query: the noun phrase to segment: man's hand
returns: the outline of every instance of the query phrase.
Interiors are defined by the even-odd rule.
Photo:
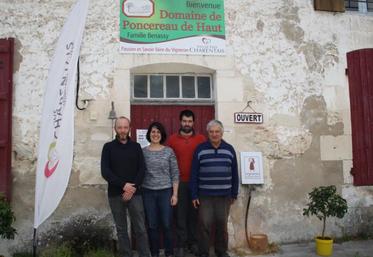
[[[131,199],[133,195],[133,193],[129,192],[124,192],[122,195],[122,197],[123,201],[127,201],[131,200]]]
[[[196,208],[198,208],[200,204],[199,199],[196,199],[192,201],[194,208],[198,209]]]
[[[129,201],[131,199],[133,195],[136,191],[136,189],[135,184],[131,183],[126,183],[123,188],[122,199],[125,201]]]
[[[178,197],[176,195],[172,195],[171,200],[171,206],[175,206],[176,205],[178,201]]]
[[[124,193],[125,192],[129,192],[133,194],[134,192],[135,194],[136,189],[135,184],[131,183],[126,183],[123,188]]]

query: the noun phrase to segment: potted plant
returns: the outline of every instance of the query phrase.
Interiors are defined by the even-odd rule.
[[[0,193],[0,234],[1,238],[10,239],[14,239],[14,237],[16,233],[16,229],[12,227],[13,222],[15,221],[15,217],[10,205],[4,196]]]
[[[309,198],[309,202],[307,204],[307,208],[303,209],[303,215],[307,216],[314,215],[323,222],[322,232],[321,236],[316,236],[316,246],[317,254],[321,256],[329,256],[332,254],[333,246],[333,240],[331,237],[325,236],[326,219],[329,217],[343,218],[347,211],[347,201],[338,194],[334,185],[328,186],[322,186],[315,188],[308,194]]]

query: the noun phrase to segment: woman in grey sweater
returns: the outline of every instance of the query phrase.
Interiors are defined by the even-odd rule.
[[[165,250],[165,257],[173,256],[172,225],[172,206],[176,205],[178,200],[177,196],[179,179],[179,172],[175,154],[171,148],[162,144],[166,141],[166,133],[162,124],[158,122],[153,122],[148,129],[146,137],[151,144],[143,149],[144,157],[146,166],[145,177],[142,185],[143,191],[143,197],[145,212],[148,223],[148,231],[150,242],[150,248],[152,257],[159,257],[160,235],[159,228],[162,227],[163,233],[163,243]]]

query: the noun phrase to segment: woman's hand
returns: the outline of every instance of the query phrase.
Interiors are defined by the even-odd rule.
[[[171,206],[176,206],[178,199],[177,195],[172,195],[171,200]]]

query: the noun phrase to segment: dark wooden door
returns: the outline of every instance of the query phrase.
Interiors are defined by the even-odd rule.
[[[350,98],[351,113],[352,135],[353,159],[353,164],[352,173],[354,180],[354,185],[358,186],[369,185],[373,185],[373,49],[362,49],[347,53],[348,75]]]
[[[11,132],[12,110],[12,85],[13,63],[13,59],[14,39],[0,39],[0,192],[4,193],[8,199],[10,199],[11,189]]]
[[[195,124],[194,126],[196,133],[201,133],[206,135],[206,126],[209,121],[215,117],[215,111],[214,106],[186,105],[131,105],[131,134],[133,139],[136,139],[136,129],[147,129],[151,122],[158,121],[162,123],[165,127],[168,136],[178,131],[180,127],[179,114],[183,109],[189,109],[193,111],[195,115]]]

